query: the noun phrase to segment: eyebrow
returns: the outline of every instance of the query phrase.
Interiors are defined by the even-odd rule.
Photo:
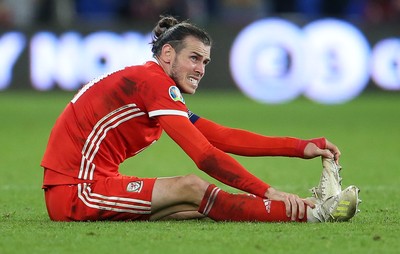
[[[192,53],[200,57],[204,57],[207,62],[210,62],[212,60],[210,58],[206,58],[201,54],[195,51],[192,51]]]

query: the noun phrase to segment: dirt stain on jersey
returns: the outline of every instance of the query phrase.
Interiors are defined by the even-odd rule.
[[[201,162],[200,163],[200,168],[207,173],[211,175],[215,178],[219,180],[223,179],[229,182],[234,183],[238,180],[239,180],[239,176],[236,174],[230,171],[230,169],[225,168],[221,168],[215,156],[211,155],[210,155]]]
[[[253,189],[261,181],[256,177],[250,177],[253,175],[244,168],[241,170],[234,165],[230,162],[224,163],[220,163],[216,156],[211,154],[204,159],[199,164],[199,168],[214,178],[222,182],[230,185],[235,186],[239,189],[245,191]],[[233,168],[237,168],[237,170],[232,170]]]
[[[123,77],[122,80],[122,85],[120,87],[123,92],[126,96],[132,96],[137,90],[137,86],[136,82],[129,79],[125,77]]]

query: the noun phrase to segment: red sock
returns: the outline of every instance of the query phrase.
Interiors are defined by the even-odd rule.
[[[290,221],[290,217],[287,217],[284,203],[280,201],[272,201],[252,195],[244,194],[232,194],[224,191],[212,184],[211,184],[206,191],[198,211],[208,217],[216,221],[248,221],[271,222],[285,222]],[[307,218],[305,218],[296,220],[306,222]]]

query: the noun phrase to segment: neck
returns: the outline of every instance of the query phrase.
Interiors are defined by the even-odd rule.
[[[161,66],[165,73],[169,75],[169,65],[157,56],[153,56],[155,57],[151,60],[153,61],[157,63],[157,64]]]

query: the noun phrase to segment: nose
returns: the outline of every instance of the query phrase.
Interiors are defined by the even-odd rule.
[[[200,76],[198,77],[203,77],[205,73],[205,64],[201,63],[197,64],[195,68],[195,72]]]

